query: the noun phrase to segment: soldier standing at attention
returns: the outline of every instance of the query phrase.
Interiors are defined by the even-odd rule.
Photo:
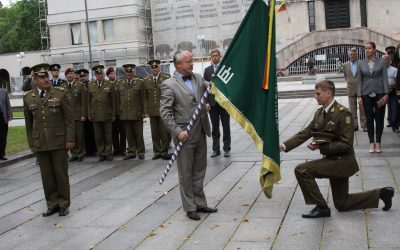
[[[157,60],[152,60],[147,63],[150,65],[152,74],[144,79],[144,88],[145,100],[146,100],[144,109],[146,115],[150,116],[151,133],[152,137],[154,155],[152,159],[154,160],[162,157],[162,158],[167,160],[171,158],[171,157],[168,153],[169,142],[168,137],[168,132],[163,123],[160,117],[160,109],[161,83],[170,77],[166,75],[160,73],[161,69],[160,68],[161,61]]]
[[[112,131],[113,151],[113,155],[118,155],[125,156],[126,154],[126,138],[125,133],[122,122],[119,118],[120,117],[116,116],[115,119],[112,124]],[[106,74],[113,88],[116,89],[118,84],[118,82],[116,78],[116,73],[113,67],[109,67],[106,72]]]
[[[315,85],[315,98],[321,107],[315,113],[314,118],[307,127],[280,145],[280,150],[287,152],[297,147],[312,137],[314,138],[313,142],[308,145],[308,149],[315,150],[319,149],[324,158],[300,164],[295,169],[295,174],[304,197],[306,204],[312,204],[317,206],[308,213],[301,216],[305,218],[331,217],[331,211],[322,195],[314,178],[328,178],[331,186],[334,206],[340,211],[345,211],[378,207],[380,198],[384,203],[383,211],[388,211],[392,205],[392,198],[394,195],[394,188],[390,187],[379,188],[364,192],[349,194],[349,178],[360,170],[355,157],[353,145],[354,133],[354,122],[351,113],[334,99],[335,89],[334,82],[327,80],[323,80]]]
[[[97,151],[96,146],[94,133],[93,124],[88,118],[84,123],[84,129],[85,143],[86,155],[95,155]],[[76,72],[80,75],[79,76],[80,80],[78,81],[82,82],[85,88],[86,96],[87,97],[88,86],[89,82],[89,71],[85,69],[81,69]]]
[[[75,129],[75,147],[70,150],[71,156],[68,162],[72,162],[76,161],[81,162],[86,154],[85,146],[84,127],[84,122],[86,121],[87,111],[87,104],[86,93],[85,89],[84,84],[80,82],[75,80],[75,74],[72,68],[67,68],[65,73],[67,80],[67,86],[68,98],[71,105],[74,113]]]
[[[60,71],[61,67],[59,64],[51,64],[49,68],[52,75],[52,79],[51,81],[53,86],[56,87],[66,87],[66,81],[62,79],[59,78]]]
[[[96,80],[90,82],[88,88],[88,119],[93,122],[94,132],[97,150],[99,157],[99,162],[106,161],[113,161],[112,152],[112,122],[115,118],[115,96],[114,89],[109,81],[104,79],[103,65],[98,65],[92,68],[95,74]]]
[[[74,141],[75,137],[73,112],[67,96],[67,92],[62,88],[53,88],[49,80],[48,73],[49,64],[40,64],[31,68],[38,88],[24,93],[24,111],[26,128],[28,141],[31,151],[35,153],[39,163],[46,202],[48,209],[42,215],[46,217],[58,212],[61,217],[69,214],[70,198],[70,190],[68,172],[68,155],[66,149],[70,149],[74,147]]]
[[[117,86],[117,113],[120,119],[123,123],[128,144],[128,154],[122,159],[126,160],[135,158],[137,154],[140,160],[145,159],[145,148],[143,134],[143,118],[144,114],[143,85],[143,81],[138,77],[134,76],[133,71],[136,65],[132,64],[125,64],[123,67],[125,71],[125,75],[126,79],[119,81]]]

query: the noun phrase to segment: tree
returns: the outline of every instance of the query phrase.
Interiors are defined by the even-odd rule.
[[[0,53],[8,53],[24,51],[40,50],[41,46],[41,42],[39,22],[39,4],[37,0],[20,0],[8,7],[0,8]]]

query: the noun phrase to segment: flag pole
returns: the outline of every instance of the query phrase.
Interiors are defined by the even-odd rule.
[[[185,130],[185,133],[189,135],[189,133],[197,119],[203,105],[207,103],[208,96],[210,91],[211,87],[212,84],[210,83],[207,88],[202,97],[197,107],[192,116],[190,121]],[[178,145],[177,145],[173,154],[170,160],[165,168],[159,181],[160,186],[164,182],[177,156],[181,150],[183,146],[184,142],[180,141],[179,141]]]

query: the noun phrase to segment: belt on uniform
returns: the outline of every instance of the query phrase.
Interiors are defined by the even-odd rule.
[[[323,157],[328,159],[337,160],[349,157],[350,156],[354,154],[350,153],[346,153],[348,154],[343,153],[341,154],[335,154],[327,155],[323,155]]]

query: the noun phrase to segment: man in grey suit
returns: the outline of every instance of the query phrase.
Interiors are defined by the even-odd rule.
[[[190,136],[184,131],[193,114],[207,87],[208,82],[204,81],[201,75],[193,73],[193,61],[192,54],[188,51],[179,51],[175,53],[173,60],[176,70],[173,77],[164,81],[161,86],[160,115],[163,122],[171,135],[174,139],[175,144],[179,141],[185,142],[180,153],[177,157],[177,164],[181,197],[184,210],[189,218],[193,220],[200,220],[199,213],[212,213],[217,212],[216,208],[207,207],[207,203],[203,188],[203,181],[205,176],[207,164],[207,152],[206,135],[210,137],[210,126],[206,108],[204,105],[198,116],[198,118],[190,132]]]
[[[343,65],[343,71],[345,79],[347,83],[347,92],[349,104],[349,108],[354,120],[354,130],[358,132],[359,126],[358,126],[357,103],[357,90],[359,82],[358,81],[358,77],[357,66],[358,62],[357,57],[357,51],[354,47],[348,51],[348,53],[350,60]],[[360,115],[360,124],[363,131],[365,132],[367,131],[366,124],[366,119],[362,105],[359,105]]]
[[[0,160],[7,160],[7,158],[5,158],[5,151],[7,140],[8,129],[8,125],[9,121],[11,121],[13,117],[10,103],[7,91],[5,89],[1,88],[0,89]]]

